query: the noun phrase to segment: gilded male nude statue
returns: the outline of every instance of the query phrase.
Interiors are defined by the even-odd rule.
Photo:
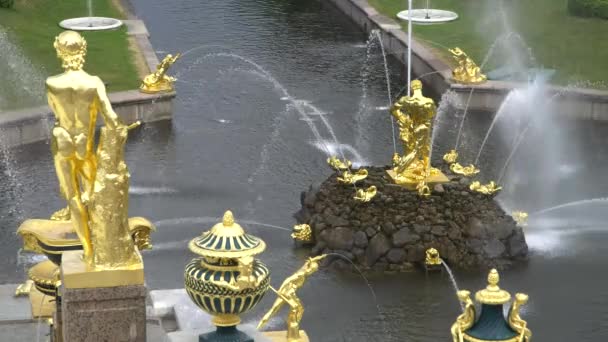
[[[97,159],[95,153],[95,131],[98,111],[102,116],[106,126],[112,129],[122,125],[112,108],[103,82],[98,77],[89,75],[83,69],[87,47],[86,42],[81,35],[73,31],[65,31],[56,38],[54,46],[65,73],[47,78],[46,83],[48,102],[56,118],[55,126],[52,131],[52,150],[61,193],[68,203],[67,209],[54,214],[54,219],[71,219],[76,232],[83,244],[84,259],[89,258],[92,252],[88,212],[85,207],[92,193],[97,169]]]

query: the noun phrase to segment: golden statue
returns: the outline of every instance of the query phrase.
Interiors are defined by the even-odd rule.
[[[473,326],[475,322],[476,314],[475,306],[473,302],[470,297],[470,291],[465,290],[457,291],[457,295],[459,299],[464,305],[464,310],[462,314],[458,316],[456,322],[452,325],[451,329],[451,333],[453,338],[453,342],[463,342],[463,332],[467,330]]]
[[[347,170],[342,173],[342,175],[337,177],[338,182],[346,184],[354,184],[368,177],[368,171],[365,169],[360,169],[353,173]]]
[[[177,78],[166,75],[168,70],[177,60],[181,55],[179,53],[174,56],[172,54],[168,54],[158,65],[156,71],[148,75],[144,78],[140,87],[140,91],[147,93],[155,93],[170,92],[174,90],[173,84]]]
[[[128,216],[128,200],[129,174],[124,159],[124,147],[129,129],[136,127],[139,123],[128,126],[121,123],[108,98],[104,84],[99,77],[89,75],[83,69],[88,44],[78,32],[66,31],[56,37],[54,45],[64,70],[62,74],[50,77],[46,81],[48,103],[56,118],[51,139],[52,151],[61,194],[68,204],[67,208],[52,215],[56,221],[35,220],[36,226],[43,230],[51,230],[69,220],[83,247],[83,260],[87,270],[142,269],[142,259],[131,235]],[[104,122],[96,147],[96,124],[99,112]]]
[[[471,164],[468,166],[463,166],[456,162],[455,162],[450,165],[450,169],[453,173],[467,177],[478,174],[481,171],[475,167],[475,166]]]
[[[424,181],[420,181],[416,187],[416,188],[418,192],[419,196],[424,197],[428,197],[431,195],[431,191],[427,183],[423,180]]]
[[[354,197],[355,200],[358,201],[366,203],[370,201],[376,196],[377,192],[377,190],[376,186],[372,185],[366,189],[358,189]]]
[[[403,155],[395,154],[393,158],[393,168],[387,172],[396,184],[403,185],[413,190],[423,181],[429,184],[449,182],[447,178],[438,169],[431,167],[430,160],[432,123],[436,112],[436,107],[433,100],[422,95],[422,83],[418,80],[411,81],[412,96],[400,98],[391,108],[391,113],[398,123],[400,133],[399,137],[403,146]]]
[[[527,327],[527,322],[520,317],[520,308],[527,303],[528,299],[529,299],[528,295],[521,293],[515,293],[515,299],[509,312],[508,321],[510,327],[521,335],[519,341],[523,341],[530,342],[532,335],[531,331]]]
[[[426,250],[425,255],[425,265],[430,266],[442,265],[441,264],[441,259],[438,251],[434,248],[430,248]]]
[[[319,262],[327,255],[322,255],[313,258],[309,258],[303,266],[291,276],[286,279],[278,290],[270,287],[278,296],[271,308],[263,317],[256,328],[261,329],[268,321],[280,311],[284,304],[288,305],[290,309],[287,319],[287,332],[286,341],[291,342],[303,342],[309,340],[300,334],[306,335],[298,328],[304,312],[304,308],[300,300],[297,296],[297,292],[304,284],[307,279],[319,269]]]
[[[314,243],[314,239],[312,234],[312,230],[309,224],[300,224],[298,225],[294,225],[293,230],[293,234],[292,232],[291,236],[294,240],[299,241],[303,243]]]
[[[339,159],[335,156],[331,156],[331,157],[327,159],[327,164],[335,170],[338,171],[348,170],[352,165],[352,162],[346,159],[343,160],[343,161]]]
[[[480,68],[469,58],[465,52],[460,49],[461,48],[455,47],[457,48],[449,49],[449,51],[458,65],[452,72],[452,75],[455,82],[466,84],[476,84],[485,82],[487,79],[486,75],[482,74]]]
[[[470,190],[478,192],[487,195],[491,195],[501,190],[503,188],[499,186],[493,181],[491,181],[487,184],[483,185],[478,181],[474,181],[469,185]]]
[[[455,150],[449,150],[451,151],[447,153],[443,156],[443,160],[448,164],[452,164],[456,162],[458,157],[458,152]]]
[[[516,222],[519,227],[523,227],[527,226],[528,217],[528,213],[521,211],[513,211],[511,215]]]

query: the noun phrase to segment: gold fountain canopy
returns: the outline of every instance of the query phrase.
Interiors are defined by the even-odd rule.
[[[500,278],[499,274],[496,269],[492,269],[488,276],[488,286],[484,289],[477,292],[475,297],[478,302],[482,304],[497,305],[501,305],[509,302],[512,296],[506,291],[501,289],[498,285]]]
[[[257,255],[261,253],[265,250],[266,246],[265,242],[258,237],[245,233],[244,229],[235,221],[231,211],[226,211],[221,222],[213,226],[210,230],[205,232],[200,236],[190,241],[189,245],[189,249],[194,253],[204,257],[219,258],[238,258]]]

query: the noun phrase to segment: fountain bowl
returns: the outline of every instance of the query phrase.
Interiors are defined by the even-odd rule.
[[[411,12],[411,19],[413,23],[426,24],[431,24],[449,22],[458,19],[458,14],[454,12],[445,10],[433,9],[413,9]],[[406,21],[410,20],[410,14],[408,10],[405,10],[398,13],[397,16],[400,19]]]
[[[77,31],[92,31],[109,30],[116,29],[122,26],[123,22],[117,19],[104,17],[81,17],[77,18],[73,18],[64,20],[59,23],[59,26],[65,29]]]

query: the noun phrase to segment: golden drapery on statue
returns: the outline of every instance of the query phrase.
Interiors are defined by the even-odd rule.
[[[128,214],[128,200],[129,172],[124,160],[124,148],[129,128],[121,122],[113,110],[104,85],[100,78],[88,74],[83,69],[87,47],[87,43],[81,35],[73,31],[65,31],[56,38],[54,45],[64,70],[62,74],[49,77],[46,82],[48,102],[55,116],[56,120],[52,133],[52,151],[61,194],[67,202],[67,208],[54,214],[52,219],[62,221],[70,220],[83,248],[83,260],[88,270],[142,269],[142,260],[129,231]],[[104,125],[101,129],[98,146],[95,146],[97,114],[101,114]],[[47,221],[39,224],[54,225],[53,221]]]
[[[403,156],[396,153],[393,157],[393,168],[387,172],[396,184],[403,185],[412,190],[418,189],[420,193],[428,193],[428,185],[447,182],[447,177],[437,169],[431,166],[430,157],[432,143],[431,138],[433,119],[436,113],[435,101],[422,95],[422,84],[418,79],[411,82],[412,95],[400,98],[391,108],[391,113],[399,125],[399,137],[403,147]]]

